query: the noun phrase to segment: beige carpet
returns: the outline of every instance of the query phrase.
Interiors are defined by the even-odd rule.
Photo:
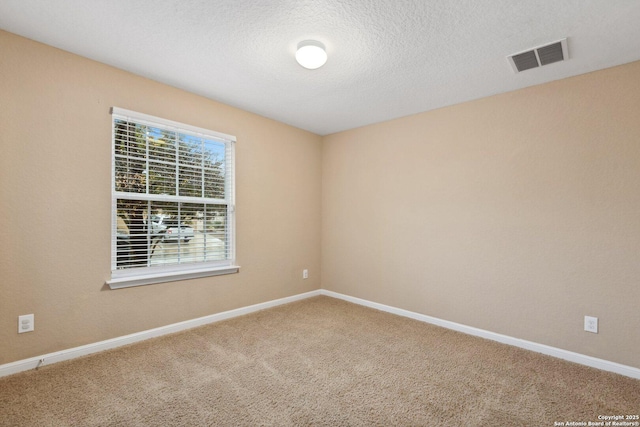
[[[598,415],[640,414],[640,381],[578,365],[325,297],[318,297],[214,324],[0,379],[0,426],[307,426],[553,426],[555,422],[598,421]]]

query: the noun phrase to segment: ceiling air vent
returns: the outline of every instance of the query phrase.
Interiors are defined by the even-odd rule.
[[[537,47],[526,51],[511,55],[507,57],[513,69],[516,73],[541,66],[568,59],[567,38],[542,46]]]

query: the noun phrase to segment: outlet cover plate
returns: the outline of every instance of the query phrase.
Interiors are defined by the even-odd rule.
[[[584,318],[584,330],[588,332],[597,333],[598,333],[598,317],[586,316]]]
[[[18,333],[22,333],[34,331],[34,314],[29,314],[27,315],[22,315],[18,316]]]

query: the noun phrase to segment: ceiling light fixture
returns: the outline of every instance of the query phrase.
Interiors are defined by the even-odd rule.
[[[298,63],[303,67],[309,69],[315,69],[319,68],[325,64],[327,60],[327,54],[325,50],[325,46],[321,42],[310,40],[299,42],[295,57]]]

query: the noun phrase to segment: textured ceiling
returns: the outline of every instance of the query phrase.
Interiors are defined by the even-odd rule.
[[[622,64],[640,59],[640,1],[636,0],[413,0],[0,0],[0,28],[240,108],[323,135]],[[568,37],[570,60],[515,74],[505,56],[563,38]],[[294,61],[296,43],[308,39],[317,39],[326,45],[329,58],[327,64],[318,70],[305,70]]]

